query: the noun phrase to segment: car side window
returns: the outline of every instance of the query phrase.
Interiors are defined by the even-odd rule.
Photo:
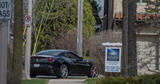
[[[64,56],[64,53],[61,53],[57,56]]]
[[[65,53],[65,56],[72,59],[78,59],[80,58],[76,55],[70,52],[69,53]]]

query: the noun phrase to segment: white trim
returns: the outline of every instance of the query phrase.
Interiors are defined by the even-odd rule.
[[[143,2],[139,2],[138,1],[137,6],[146,6],[148,4]]]
[[[160,34],[156,33],[135,33],[138,35],[145,35],[156,36]]]
[[[111,46],[115,47],[122,46],[122,43],[115,43],[105,42],[107,43],[102,43],[103,46]]]

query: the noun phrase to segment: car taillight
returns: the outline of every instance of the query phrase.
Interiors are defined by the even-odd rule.
[[[50,56],[48,59],[49,63],[50,62],[53,60]]]

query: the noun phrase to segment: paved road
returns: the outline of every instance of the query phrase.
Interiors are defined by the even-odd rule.
[[[37,78],[48,79],[49,79],[48,84],[85,84],[85,80],[89,77],[85,76],[70,76],[66,79],[57,79],[56,76],[37,76]],[[103,75],[99,75],[98,78],[103,78],[104,76]]]
[[[48,84],[85,84],[85,79],[52,79],[50,80],[49,80]]]
[[[37,76],[37,78],[49,79],[48,84],[85,84],[85,80],[89,77],[85,76],[70,76],[66,79],[58,79],[54,76]]]

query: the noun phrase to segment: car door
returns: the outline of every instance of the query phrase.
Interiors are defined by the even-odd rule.
[[[68,53],[69,59],[70,57],[75,66],[74,69],[76,74],[86,74],[89,69],[90,65],[86,62],[88,61],[82,60],[84,59],[75,54],[71,52]]]
[[[87,60],[81,59],[77,61],[77,65],[79,68],[79,73],[82,74],[88,74],[88,73],[90,70],[90,65]]]
[[[77,59],[73,56],[72,55],[70,52],[66,52],[65,51],[64,56],[70,60],[68,61],[70,65],[70,68],[71,72],[70,70],[71,74],[77,74],[77,72],[78,68],[77,70],[78,67],[76,63],[76,61]]]

